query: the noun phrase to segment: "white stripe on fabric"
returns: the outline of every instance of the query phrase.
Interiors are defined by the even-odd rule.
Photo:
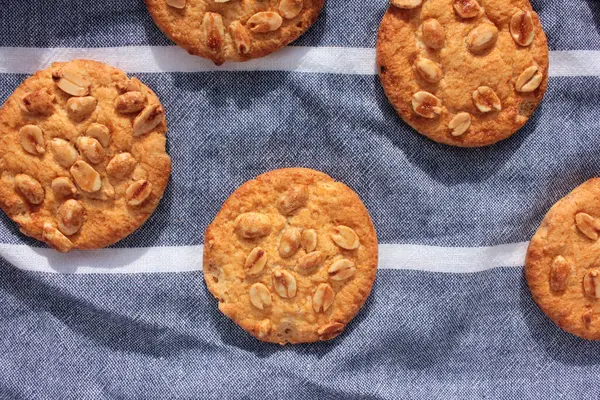
[[[212,62],[189,54],[184,50],[175,46],[134,46],[132,47],[98,48],[28,48],[0,47],[0,73],[23,73],[30,74],[49,65],[54,61],[66,61],[76,58],[84,58],[102,61],[130,73],[237,71],[290,71],[310,73],[373,75],[377,73],[375,62],[375,48],[312,47],[289,46],[269,56],[244,63],[226,63],[221,66],[215,66]],[[600,76],[600,51],[577,50],[579,51],[550,51],[550,76]]]
[[[525,255],[529,242],[522,242],[486,247],[442,247],[404,244],[379,244],[379,267],[385,269],[402,269],[452,273],[472,273],[500,267],[519,267],[524,265]]]
[[[0,244],[0,256],[18,269],[51,273],[77,274],[160,273],[196,271],[202,269],[202,260],[203,246],[106,249],[91,251],[74,251],[68,254],[62,254],[47,248],[34,248],[24,245]],[[451,248],[419,245],[399,244],[380,244],[379,249],[379,269],[415,270],[448,273],[472,273],[499,267],[518,267],[523,265],[528,242],[522,242],[488,247],[465,248],[461,247]]]
[[[190,55],[183,49],[173,46],[138,46],[133,47],[99,48],[22,48],[0,47],[0,73],[32,73],[48,66],[54,61],[65,61],[77,58],[91,59],[104,62],[130,73],[237,71],[290,71],[314,73],[349,74],[370,75],[375,74],[375,50],[363,48],[301,47],[289,46],[267,57],[242,63],[226,63],[220,67],[205,59]]]
[[[203,246],[161,247],[139,248],[107,249],[88,251],[73,251],[67,254],[63,254],[48,248],[35,248],[24,245],[0,244],[0,257],[19,269],[32,271],[69,274],[95,274],[148,273],[196,271],[202,269],[202,260]]]

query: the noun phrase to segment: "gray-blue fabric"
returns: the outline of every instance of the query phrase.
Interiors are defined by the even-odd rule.
[[[217,311],[216,302],[206,290],[201,272],[109,275],[62,275],[20,271],[0,259],[0,399],[159,399],[290,398],[315,399],[482,398],[499,399],[599,398],[600,345],[561,332],[532,302],[520,268],[501,268],[473,274],[453,274],[380,269],[371,298],[343,334],[332,342],[282,347],[258,342]],[[167,148],[173,159],[173,175],[163,200],[149,222],[115,248],[202,244],[204,230],[228,195],[243,182],[267,170],[290,165],[320,169],[355,188],[370,210],[381,242],[449,246],[485,246],[529,240],[550,205],[600,170],[597,146],[600,123],[600,77],[552,77],[542,105],[524,129],[508,140],[483,149],[457,149],[430,142],[407,127],[388,104],[376,77],[279,72],[145,73],[136,75],[155,90],[165,106],[169,127]],[[69,1],[0,0],[0,46],[33,47],[93,47],[171,44],[153,24],[141,0]],[[373,47],[379,22],[388,4],[383,0],[329,0],[319,22],[295,44],[310,46]],[[600,2],[595,0],[534,0],[534,6],[547,33],[550,50],[600,50]],[[0,243],[40,244],[19,234],[16,225],[1,215]],[[26,76],[0,73],[0,102],[4,101]]]

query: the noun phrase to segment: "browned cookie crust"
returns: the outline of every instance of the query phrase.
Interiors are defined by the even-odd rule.
[[[148,9],[158,27],[172,40],[192,54],[211,59],[217,66],[226,61],[245,61],[270,54],[301,36],[316,20],[326,0],[269,0],[265,1],[255,0],[145,0]]]
[[[62,252],[78,249],[95,249],[105,247],[127,236],[144,223],[156,208],[163,194],[170,174],[171,162],[165,151],[166,120],[157,96],[137,79],[129,79],[123,71],[95,61],[77,60],[66,63],[54,63],[50,68],[37,72],[22,83],[8,99],[0,110],[0,208],[19,225],[21,232],[44,242]]]
[[[561,328],[580,337],[593,340],[600,340],[600,243],[598,236],[600,229],[600,178],[594,178],[582,184],[554,205],[546,215],[528,247],[525,271],[527,281],[534,300],[548,317]]]
[[[311,342],[331,339],[339,334],[361,308],[369,294],[376,275],[378,252],[377,237],[368,212],[356,193],[345,185],[318,171],[300,168],[273,170],[245,183],[230,196],[206,231],[204,254],[204,275],[208,289],[219,300],[219,309],[245,330],[261,340],[281,344]]]
[[[463,147],[485,146],[509,137],[525,124],[541,101],[546,90],[548,77],[548,50],[546,38],[538,17],[527,0],[392,0],[392,4],[384,16],[380,26],[377,44],[377,59],[380,79],[388,99],[405,122],[422,134],[437,142]]]

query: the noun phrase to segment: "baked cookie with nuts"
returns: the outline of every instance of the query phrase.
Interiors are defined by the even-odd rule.
[[[389,100],[403,120],[420,133],[437,142],[460,147],[475,147],[489,145],[509,137],[525,124],[541,101],[546,90],[548,78],[548,50],[547,41],[538,17],[527,0],[391,0],[391,4],[380,25],[377,43],[377,59],[380,81]]]
[[[67,252],[73,249],[96,249],[110,245],[127,236],[144,223],[158,205],[167,184],[171,167],[171,161],[165,150],[167,128],[163,109],[155,93],[135,78],[129,79],[124,72],[99,62],[83,60],[76,60],[66,63],[53,63],[51,67],[37,72],[23,82],[7,100],[0,110],[0,197],[0,208],[18,224],[22,233],[42,241],[62,252]]]
[[[600,340],[600,242],[599,238],[600,228],[600,178],[595,178],[585,182],[555,204],[549,211],[532,239],[527,252],[525,274],[533,298],[545,314],[562,329],[575,335],[592,340]]]
[[[205,281],[209,290],[218,300],[220,310],[245,330],[260,340],[281,344],[311,342],[331,339],[338,335],[358,312],[370,293],[377,270],[378,247],[376,233],[368,212],[358,195],[347,186],[318,171],[301,168],[291,168],[271,171],[245,183],[230,196],[206,231],[203,264]]]
[[[158,27],[173,41],[191,54],[207,58],[219,65],[226,61],[244,61],[268,55],[298,38],[315,22],[326,0],[271,0],[267,1],[247,0],[145,0],[147,8]]]

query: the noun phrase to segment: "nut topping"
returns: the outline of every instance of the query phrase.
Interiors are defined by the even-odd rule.
[[[69,252],[73,247],[73,243],[57,229],[52,224],[48,223],[44,223],[43,228],[43,240],[47,242],[51,246],[58,251],[64,253]]]
[[[77,72],[70,68],[66,68],[58,71],[53,72],[53,79],[57,79],[63,78],[79,86],[84,87],[89,87],[91,84],[91,82],[79,72]]]
[[[297,268],[299,272],[304,273],[310,273],[323,262],[323,255],[321,251],[314,251],[301,257],[298,261]]]
[[[163,107],[159,104],[147,105],[142,112],[136,117],[133,123],[133,136],[137,137],[147,133],[151,131],[155,128],[162,122],[163,118],[164,111]]]
[[[65,92],[73,96],[86,96],[89,92],[88,88],[78,86],[70,81],[69,81],[64,78],[60,78],[57,83],[58,87]]]
[[[480,112],[484,113],[492,111],[492,110],[499,111],[502,109],[500,100],[493,90],[493,89],[487,86],[481,86],[473,92],[472,97],[475,105]]]
[[[328,269],[329,279],[336,281],[340,281],[345,280],[353,276],[356,270],[354,262],[350,260],[346,259],[341,259],[334,262]]]
[[[597,269],[592,269],[586,273],[583,279],[583,287],[585,295],[594,299],[600,298],[600,271]]]
[[[283,215],[289,215],[298,209],[305,206],[308,200],[308,188],[303,185],[293,185],[280,197],[278,207],[280,211]]]
[[[17,174],[15,177],[15,186],[16,188],[30,204],[37,205],[42,203],[44,199],[45,192],[39,181],[30,176],[26,174]]]
[[[139,180],[132,183],[127,189],[125,195],[128,205],[132,206],[136,206],[140,205],[148,198],[152,191],[152,184],[146,180]]]
[[[222,18],[220,14],[211,12],[207,12],[204,16],[202,25],[204,42],[209,51],[216,53],[220,51],[224,43],[224,39],[225,31]]]
[[[301,235],[300,230],[296,228],[291,227],[286,229],[283,233],[281,237],[279,246],[278,250],[279,254],[282,258],[286,258],[290,257],[295,254],[300,247],[301,241]]]
[[[267,319],[265,319],[258,323],[256,329],[257,327],[257,334],[259,338],[264,338],[271,332],[272,326],[271,321]]]
[[[45,153],[45,142],[43,134],[40,128],[34,125],[24,125],[19,131],[19,135],[20,143],[23,149],[27,152],[34,155],[40,155]]]
[[[498,30],[496,26],[488,23],[484,23],[471,30],[466,39],[466,44],[468,49],[473,53],[479,53],[484,51],[490,48],[496,43],[498,35]]]
[[[95,139],[104,147],[107,147],[109,144],[111,136],[109,129],[104,125],[97,123],[92,123],[86,131],[86,135]]]
[[[281,0],[279,6],[279,11],[282,17],[288,19],[292,19],[299,15],[303,7],[303,0]]]
[[[66,236],[72,235],[79,231],[83,223],[85,215],[85,210],[79,201],[73,199],[69,199],[60,206],[57,211],[58,229]]]
[[[63,91],[73,96],[80,97],[89,95],[89,90],[91,83],[89,80],[78,73],[69,69],[60,69],[62,70],[55,71],[52,75],[53,79],[57,81],[57,86]]]
[[[439,49],[444,46],[445,38],[445,34],[444,29],[437,19],[429,19],[424,21],[422,25],[422,35],[423,41],[427,47],[435,49]]]
[[[284,317],[280,319],[278,323],[275,327],[277,336],[281,336],[288,337],[296,332],[298,328],[296,322],[294,318],[290,316],[291,317]]]
[[[538,67],[534,65],[527,68],[520,74],[515,84],[515,89],[520,92],[531,92],[537,89],[541,83],[544,75],[540,72]]]
[[[557,256],[554,260],[551,267],[549,277],[551,290],[557,292],[564,292],[567,287],[568,281],[572,271],[571,265],[561,256]]]
[[[249,298],[252,305],[260,310],[264,310],[264,308],[270,306],[272,301],[270,292],[268,288],[264,284],[260,283],[255,283],[250,287],[249,294]]]
[[[359,247],[360,242],[358,236],[354,230],[346,226],[340,225],[335,228],[335,230],[331,237],[335,244],[344,249],[349,250],[353,250]]]
[[[125,93],[118,96],[115,100],[115,108],[118,112],[123,113],[133,113],[141,111],[146,106],[147,100],[146,95],[139,91],[130,91]]]
[[[94,97],[90,96],[84,97],[74,97],[70,98],[67,102],[66,108],[67,112],[71,118],[77,121],[83,120],[89,117],[95,110],[97,105],[97,101]]]
[[[109,199],[113,199],[115,195],[115,191],[113,187],[108,178],[104,177],[102,180],[101,189],[96,192],[87,194],[87,197],[97,200],[105,201]]]
[[[344,325],[340,323],[336,322],[332,322],[322,326],[316,331],[318,335],[321,340],[328,340],[332,339],[340,334],[344,330]]]
[[[166,0],[167,5],[168,5],[175,8],[182,9],[184,8],[186,4],[186,0]]]
[[[235,233],[240,237],[246,239],[252,239],[262,237],[268,235],[271,230],[271,222],[268,216],[264,214],[253,212],[248,212],[238,216],[235,221]]]
[[[467,131],[471,124],[471,117],[469,113],[465,112],[461,112],[456,114],[449,123],[449,128],[453,136],[461,136]]]
[[[330,308],[334,301],[335,295],[333,290],[330,285],[325,283],[321,283],[317,288],[313,295],[312,300],[312,306],[314,311],[318,313],[327,311]]]
[[[250,276],[256,276],[262,272],[266,264],[268,257],[267,253],[260,247],[255,247],[248,255],[246,259],[245,264],[246,274]]]
[[[58,177],[54,179],[51,184],[51,187],[56,197],[68,197],[76,194],[77,190],[70,178],[62,176],[64,177]]]
[[[431,119],[440,115],[442,111],[442,102],[440,99],[428,92],[423,91],[419,91],[412,96],[412,106],[415,112],[419,115],[423,117]]]
[[[107,165],[106,170],[107,174],[112,177],[118,179],[122,179],[129,175],[136,166],[137,162],[133,156],[127,152],[116,154]]]
[[[108,179],[109,178],[103,178],[102,181],[102,187],[99,193],[100,195],[97,197],[102,200],[110,199],[114,198],[115,193],[114,188]]]
[[[79,160],[74,163],[70,169],[71,174],[74,179],[76,184],[84,191],[90,193],[96,192],[100,190],[101,186],[101,178],[99,173],[85,161]]]
[[[404,9],[412,9],[417,7],[421,5],[422,4],[422,0],[390,0],[391,4],[396,7]]]
[[[306,229],[302,231],[301,240],[301,245],[307,254],[308,253],[312,252],[316,249],[317,245],[317,234],[315,230],[313,229]]]
[[[422,78],[431,83],[436,83],[440,81],[443,75],[441,67],[436,63],[426,58],[419,56],[415,62],[414,66],[416,70]]]
[[[473,18],[478,16],[481,10],[481,8],[477,0],[455,0],[454,4],[454,8],[456,12],[460,17],[465,18]]]
[[[590,215],[586,213],[580,212],[575,215],[575,221],[576,225],[580,232],[592,240],[598,240],[598,230],[600,230],[600,222],[596,219]]]
[[[141,91],[143,86],[142,82],[137,79],[137,78],[134,77],[130,79],[126,78],[119,81],[115,84],[116,87],[119,92],[119,93],[123,93],[133,91]]]
[[[100,162],[104,159],[105,153],[104,149],[98,140],[94,139],[94,138],[82,136],[77,139],[77,146],[81,152],[91,163],[96,164]]]
[[[54,138],[50,143],[54,158],[60,165],[66,168],[71,167],[76,160],[79,155],[77,151],[68,141],[58,138]]]
[[[273,274],[272,283],[274,289],[279,296],[283,298],[293,298],[296,294],[297,287],[296,286],[296,280],[292,274],[284,270],[276,270]]]
[[[54,109],[54,105],[53,104],[55,96],[44,89],[40,89],[24,96],[19,104],[20,108],[24,111],[33,114],[49,115],[53,113]]]
[[[240,54],[248,54],[251,49],[251,43],[252,43],[250,35],[246,28],[238,21],[233,21],[229,26],[229,31],[235,47],[239,55]]]
[[[275,12],[268,12],[258,12],[248,19],[247,24],[246,24],[251,31],[257,33],[264,33],[274,31],[280,28],[283,22],[282,18],[279,14]]]
[[[511,35],[516,43],[522,46],[529,46],[533,41],[535,34],[532,16],[530,12],[517,11],[512,17],[510,21],[510,31]]]

